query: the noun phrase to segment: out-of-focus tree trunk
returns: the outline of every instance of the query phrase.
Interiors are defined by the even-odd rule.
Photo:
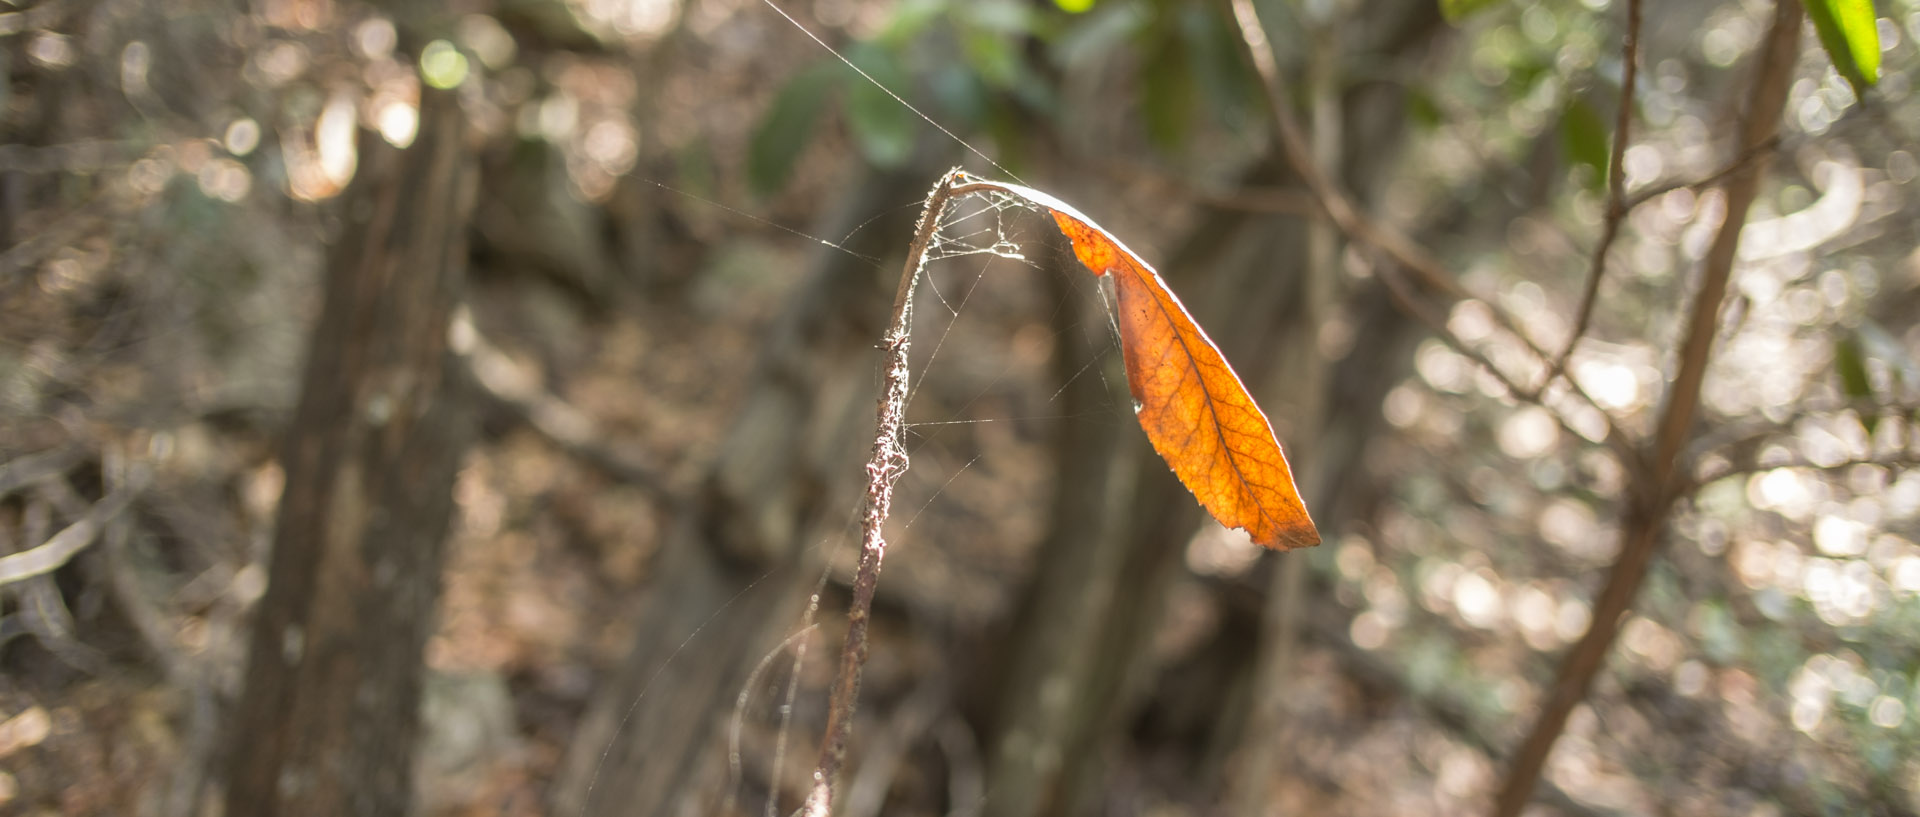
[[[1345,520],[1364,510],[1365,502],[1355,501],[1369,478],[1361,467],[1366,442],[1382,425],[1379,410],[1327,412],[1327,406],[1376,407],[1406,370],[1422,328],[1395,309],[1377,284],[1362,288],[1349,300],[1346,318],[1355,339],[1344,360],[1330,365],[1317,341],[1323,323],[1330,318],[1339,242],[1331,223],[1315,223],[1300,262],[1304,297],[1293,308],[1293,320],[1277,321],[1269,341],[1282,350],[1275,377],[1281,383],[1265,392],[1276,397],[1275,420],[1298,438],[1296,476],[1327,542],[1333,543]],[[1377,86],[1340,94],[1347,63],[1364,58],[1374,64],[1423,60],[1429,39],[1443,28],[1435,6],[1408,7],[1350,17],[1370,23],[1364,30],[1343,21],[1324,21],[1305,71],[1313,159],[1332,172],[1365,207],[1405,136],[1405,100],[1399,88]],[[1287,746],[1298,738],[1290,731],[1285,691],[1303,628],[1304,554],[1288,554],[1273,575],[1259,629],[1261,643],[1247,667],[1246,694],[1223,713],[1222,732],[1230,735],[1225,799],[1233,813],[1257,814],[1268,811]],[[1339,43],[1323,39],[1354,31]]]
[[[987,814],[1029,814],[1056,798],[1056,787],[1070,761],[1064,744],[1085,731],[1090,698],[1080,693],[1101,668],[1098,644],[1087,638],[1089,622],[1103,621],[1122,600],[1116,598],[1124,553],[1098,545],[1122,538],[1122,528],[1107,511],[1134,489],[1139,458],[1115,453],[1140,446],[1119,423],[1068,423],[1054,442],[1054,457],[1060,465],[1050,511],[1051,527],[1037,550],[1041,556],[1038,571],[1014,618],[1018,640],[994,700],[999,702],[990,757]],[[1065,383],[1061,411],[1068,416],[1091,414],[1110,399],[1103,377],[1080,376],[1097,352],[1081,344],[1062,344],[1052,367]],[[1053,296],[1065,302],[1054,312],[1054,331],[1064,334],[1083,324],[1105,325],[1100,306],[1063,282],[1074,270],[1047,274]]]
[[[1062,474],[1040,561],[1011,626],[1013,634],[989,739],[988,815],[1086,814],[1098,805],[1107,759],[1101,751],[1123,728],[1142,690],[1145,648],[1159,617],[1162,599],[1180,570],[1181,554],[1201,518],[1197,504],[1136,430],[1082,424],[1068,430],[1057,450]],[[1292,286],[1290,278],[1276,273],[1272,261],[1297,241],[1297,228],[1276,229],[1273,220],[1235,212],[1206,220],[1165,263],[1165,275],[1232,360],[1249,361],[1252,340]],[[1081,364],[1063,360],[1063,370],[1070,375]]]
[[[634,613],[641,629],[627,660],[597,693],[573,738],[553,789],[553,813],[586,817],[711,813],[726,792],[724,726],[749,671],[796,627],[820,565],[802,551],[844,523],[844,511],[856,501],[872,414],[873,339],[879,337],[893,283],[847,254],[824,251],[772,331],[725,445],[695,495],[677,507],[675,525],[650,572],[652,585]],[[895,205],[920,195],[930,174],[908,170],[869,177],[855,186],[815,234],[844,236],[879,212],[892,214],[863,228],[847,250],[871,257],[896,258],[911,232],[913,212]],[[811,756],[811,739],[797,732],[788,738],[795,757]]]
[[[328,260],[323,311],[312,337],[299,403],[281,455],[286,474],[266,592],[254,616],[246,684],[232,726],[226,814],[259,817],[295,815],[405,815],[410,805],[412,759],[422,679],[422,648],[433,627],[454,480],[473,433],[463,371],[451,363],[447,327],[466,275],[466,233],[475,184],[464,115],[452,93],[424,92],[418,136],[410,148],[398,151],[363,133],[360,170],[340,206],[347,223]]]
[[[1181,555],[1201,516],[1190,496],[1145,444],[1131,439],[1120,446],[1089,444],[1062,450],[1062,474],[1080,470],[1127,482],[1102,505],[1059,502],[1035,580],[1025,594],[992,735],[988,813],[1067,815],[1097,812],[1109,759],[1099,751],[1125,728],[1152,678],[1146,649],[1167,590],[1182,571]],[[1364,310],[1353,352],[1375,361],[1357,385],[1325,365],[1304,365],[1301,357],[1321,355],[1309,300],[1332,298],[1330,293],[1309,291],[1303,273],[1311,262],[1306,234],[1298,220],[1225,212],[1206,218],[1162,268],[1256,393],[1267,397],[1282,440],[1314,439],[1335,463],[1366,433],[1344,426],[1372,427],[1378,413],[1348,412],[1354,416],[1323,417],[1318,408],[1335,388],[1376,396],[1339,405],[1378,405],[1378,397],[1405,366],[1413,335],[1410,322],[1391,310]],[[1395,115],[1389,127],[1378,127],[1381,107],[1401,104],[1398,95],[1355,92],[1333,108],[1362,139],[1350,145],[1347,184],[1367,190],[1403,133]],[[1430,9],[1381,21],[1371,41],[1387,59],[1417,50],[1439,19]],[[1340,481],[1339,469],[1295,461],[1296,476],[1330,539],[1330,486]],[[1233,727],[1248,714],[1245,700],[1223,706],[1223,728],[1248,740],[1269,740]],[[1249,183],[1271,185],[1277,174],[1272,165],[1249,172]],[[1089,491],[1063,478],[1062,491]]]

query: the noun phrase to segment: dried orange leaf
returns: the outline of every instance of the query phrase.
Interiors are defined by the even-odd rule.
[[[1223,526],[1244,528],[1256,543],[1279,550],[1318,545],[1321,539],[1299,496],[1288,463],[1266,417],[1228,363],[1154,269],[1094,222],[1054,197],[1027,187],[993,184],[1047,209],[1072,244],[1076,256],[1093,274],[1112,276],[1118,296],[1118,322],[1129,385],[1137,405],[1137,416],[1152,445],[1196,498]]]

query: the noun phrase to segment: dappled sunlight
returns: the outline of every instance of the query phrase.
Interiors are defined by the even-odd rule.
[[[1768,61],[1773,2],[1649,3],[1632,63],[1621,41],[1630,1],[1324,5],[1267,19],[1280,82],[1255,72],[1230,4],[819,0],[548,0],[468,3],[433,14],[345,0],[7,5],[0,26],[12,45],[0,183],[0,560],[97,521],[71,563],[8,582],[0,600],[0,807],[84,815],[205,810],[221,797],[227,720],[248,673],[249,621],[271,601],[276,517],[302,481],[302,374],[347,346],[308,348],[315,319],[335,300],[376,315],[403,305],[326,291],[328,278],[380,261],[351,253],[440,237],[462,254],[441,353],[479,438],[448,470],[446,570],[423,651],[423,814],[582,817],[603,812],[787,813],[807,785],[853,584],[880,317],[925,183],[955,164],[1074,201],[1158,269],[1198,322],[1273,429],[1326,544],[1277,557],[1197,507],[1140,436],[1139,375],[1162,367],[1122,348],[1144,320],[1030,213],[1003,199],[949,214],[919,285],[905,425],[913,468],[899,479],[846,783],[848,815],[1004,814],[1023,774],[1063,813],[1479,814],[1529,759],[1545,763],[1531,811],[1762,816],[1920,809],[1920,230],[1916,2],[1864,4],[1882,59],[1869,89],[1804,25],[1796,58]],[[420,156],[442,156],[467,210],[380,212]],[[371,423],[341,451],[441,429],[392,412],[383,384],[334,418]],[[1783,70],[1777,138],[1743,128],[1768,65]],[[1550,752],[1525,740],[1543,713],[1577,699]],[[260,642],[297,658],[318,636],[289,629]],[[1260,469],[1215,464],[1210,473],[1267,491]],[[1165,403],[1181,423],[1218,409],[1212,400]],[[1600,668],[1572,697],[1561,683],[1574,666]],[[1695,305],[1704,283],[1725,280],[1725,302]],[[390,563],[341,582],[388,582]]]
[[[1912,524],[1920,514],[1913,417],[1916,332],[1904,303],[1913,287],[1911,202],[1920,164],[1890,131],[1874,132],[1846,80],[1826,69],[1803,70],[1789,91],[1787,143],[1744,231],[1719,341],[1701,391],[1708,429],[1683,457],[1702,485],[1684,500],[1668,546],[1689,553],[1655,565],[1645,594],[1621,629],[1616,650],[1624,660],[1598,683],[1656,678],[1678,696],[1721,706],[1725,737],[1755,747],[1785,740],[1808,774],[1828,774],[1862,752],[1877,758],[1868,777],[1906,788],[1920,782],[1920,759],[1906,749],[1916,680],[1883,646],[1913,643],[1920,561]],[[1641,114],[1623,161],[1628,196],[1649,195],[1626,215],[1608,257],[1593,326],[1566,360],[1572,387],[1550,382],[1532,343],[1554,353],[1567,341],[1604,199],[1574,194],[1549,217],[1528,211],[1503,223],[1506,256],[1482,252],[1457,259],[1473,297],[1452,303],[1444,328],[1465,350],[1428,338],[1413,351],[1411,374],[1385,393],[1383,419],[1430,464],[1401,478],[1397,505],[1376,515],[1380,548],[1336,560],[1346,582],[1375,565],[1410,565],[1417,614],[1388,631],[1378,612],[1360,603],[1349,637],[1369,651],[1434,635],[1453,639],[1455,661],[1520,667],[1525,653],[1556,656],[1587,631],[1596,569],[1616,559],[1636,470],[1612,448],[1613,434],[1648,435],[1670,395],[1681,342],[1678,309],[1727,214],[1720,188],[1676,186],[1725,164],[1726,115],[1697,98],[1702,74],[1669,55],[1642,65]],[[1554,750],[1547,776],[1583,805],[1633,810],[1644,803],[1623,727],[1650,707],[1602,691]],[[1501,119],[1459,124],[1424,148],[1433,184],[1474,190],[1473,163],[1506,151],[1523,152],[1526,136],[1551,129],[1567,102],[1564,74],[1511,99]],[[1477,94],[1525,75],[1530,43],[1562,43],[1558,59],[1581,65],[1584,45],[1556,37],[1536,8],[1476,35],[1468,63]],[[1760,47],[1767,21],[1747,7],[1713,9],[1691,39],[1709,66],[1741,65]],[[1889,50],[1910,48],[1904,13],[1881,23]],[[1515,550],[1484,550],[1462,529],[1496,530]],[[1905,75],[1889,84],[1884,99],[1904,99]],[[1486,644],[1486,632],[1511,632],[1512,645]],[[1449,501],[1468,500],[1483,513],[1463,516]],[[1386,212],[1418,212],[1400,197]],[[1432,196],[1402,181],[1396,189]]]

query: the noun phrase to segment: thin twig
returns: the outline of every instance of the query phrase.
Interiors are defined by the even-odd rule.
[[[1602,235],[1592,254],[1589,273],[1574,327],[1563,349],[1546,372],[1542,387],[1562,372],[1578,343],[1588,330],[1606,268],[1606,260],[1628,210],[1625,188],[1624,155],[1629,141],[1637,70],[1637,53],[1642,14],[1640,0],[1628,0],[1626,28],[1622,38],[1623,79],[1608,172],[1608,203],[1603,222]]]
[[[664,499],[678,498],[668,478],[660,469],[622,451],[585,412],[520,374],[508,356],[480,333],[467,306],[457,308],[451,331],[453,351],[465,362],[472,381],[484,396],[517,415],[531,428],[563,452],[614,479],[643,488]]]
[[[950,712],[935,728],[935,738],[947,760],[948,774],[948,817],[977,817],[985,798],[985,789],[978,740],[964,718]]]
[[[1734,173],[1741,172],[1763,158],[1770,161],[1773,156],[1781,152],[1781,141],[1777,135],[1761,144],[1744,149],[1734,159],[1716,170],[1701,178],[1685,181],[1675,181],[1643,189],[1629,198],[1625,210],[1630,213],[1646,203],[1678,190],[1702,190],[1719,184]]]
[[[872,603],[886,547],[882,529],[890,511],[893,485],[908,469],[908,458],[902,442],[908,387],[912,297],[929,248],[945,210],[964,176],[957,168],[943,176],[929,194],[908,253],[883,344],[885,352],[883,389],[877,412],[877,427],[866,472],[868,480],[862,527],[862,544],[848,614],[848,631],[837,676],[829,698],[828,721],[803,813],[808,817],[828,817],[832,810],[835,781],[844,762],[863,669],[868,652],[867,632]]]
[[[1271,772],[1290,739],[1288,697],[1280,694],[1255,695],[1243,715],[1247,731],[1229,765],[1230,780],[1224,801],[1234,814],[1256,814],[1267,810],[1279,781]],[[1306,590],[1306,559],[1295,556],[1282,559],[1270,576],[1264,599],[1253,671],[1253,688],[1278,692],[1296,675]],[[1315,167],[1341,168],[1343,145],[1337,74],[1342,54],[1334,26],[1318,20],[1306,33],[1312,44],[1304,57],[1310,149]],[[1295,316],[1312,335],[1332,311],[1340,269],[1341,232],[1329,219],[1315,218],[1306,223],[1305,264],[1297,276]],[[1326,400],[1305,398],[1283,413],[1299,436],[1291,454],[1307,464],[1300,474],[1302,483],[1320,482],[1312,476],[1331,471],[1316,455],[1321,447],[1318,438],[1326,427]],[[1313,393],[1324,394],[1330,389],[1329,365],[1312,343],[1307,343],[1290,359],[1281,363],[1277,379],[1300,384]]]
[[[1683,455],[1690,463],[1701,463],[1713,458],[1733,460],[1751,456],[1751,452],[1783,435],[1790,435],[1795,425],[1804,420],[1831,417],[1850,411],[1860,415],[1880,415],[1883,420],[1911,428],[1913,424],[1905,422],[1906,418],[1920,416],[1920,405],[1872,400],[1848,400],[1830,402],[1822,401],[1798,406],[1794,411],[1778,420],[1743,427],[1727,426],[1706,431],[1690,441]],[[1908,446],[1901,443],[1890,455],[1904,451]]]
[[[1874,466],[1892,469],[1912,469],[1920,466],[1920,454],[1909,452],[1900,452],[1886,455],[1853,458],[1831,463],[1817,463],[1802,457],[1780,462],[1752,462],[1729,465],[1706,474],[1690,477],[1675,488],[1677,493],[1688,495],[1711,483],[1730,478],[1779,469],[1788,468],[1829,473],[1841,473],[1858,466]]]
[[[1547,760],[1573,708],[1584,700],[1644,579],[1678,486],[1681,450],[1689,437],[1747,212],[1758,191],[1767,162],[1761,161],[1729,177],[1724,187],[1727,204],[1726,216],[1704,261],[1701,287],[1694,299],[1675,383],[1667,394],[1648,467],[1623,523],[1621,548],[1603,589],[1594,601],[1590,627],[1566,657],[1529,734],[1515,754],[1512,767],[1493,806],[1496,817],[1515,817],[1528,803]],[[1802,10],[1798,0],[1777,0],[1775,16],[1766,44],[1758,53],[1751,107],[1743,120],[1741,144],[1748,148],[1768,142],[1777,130],[1798,51]]]
[[[1246,186],[1225,190],[1193,179],[1187,175],[1169,172],[1148,164],[1118,160],[1099,161],[1095,166],[1099,171],[1125,180],[1167,189],[1175,194],[1205,206],[1226,210],[1289,215],[1304,217],[1319,215],[1324,211],[1310,194],[1293,187],[1263,186]]]
[[[146,478],[143,473],[126,486],[116,490],[95,504],[85,516],[66,527],[39,545],[18,553],[0,557],[0,586],[52,572],[62,566],[96,539],[110,520],[122,511],[143,488]]]
[[[5,497],[22,488],[63,474],[81,460],[81,448],[69,445],[15,458],[0,464],[0,499]]]
[[[1545,367],[1554,359],[1495,302],[1471,294],[1425,247],[1392,226],[1378,221],[1359,208],[1315,160],[1306,136],[1292,108],[1286,85],[1252,0],[1231,0],[1245,45],[1266,93],[1283,153],[1327,216],[1352,241],[1376,248],[1418,277],[1423,284],[1456,300],[1479,300],[1486,304],[1498,328],[1518,340]],[[1563,378],[1572,394],[1597,411],[1606,425],[1605,436],[1616,449],[1626,448],[1613,413],[1602,407],[1574,378]],[[1536,403],[1554,378],[1549,377],[1537,389],[1514,389],[1516,396]]]
[[[759,684],[762,677],[780,655],[793,649],[795,656],[794,669],[789,678],[790,690],[799,677],[799,665],[803,661],[807,638],[818,626],[809,623],[766,652],[741,685],[729,724],[728,746],[729,784],[719,814],[737,814],[737,796],[744,777],[741,747],[747,712],[752,692]],[[779,797],[779,784],[787,732],[785,719],[791,709],[789,701],[782,709],[783,723],[769,775],[767,814],[773,814]]]

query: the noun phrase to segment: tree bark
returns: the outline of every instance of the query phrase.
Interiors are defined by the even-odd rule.
[[[328,260],[323,309],[312,336],[299,403],[281,455],[287,477],[270,561],[269,585],[252,622],[248,673],[230,736],[230,774],[225,813],[233,815],[399,817],[410,809],[413,744],[418,730],[423,647],[432,630],[455,476],[473,434],[466,384],[448,349],[448,324],[466,275],[466,232],[475,183],[463,114],[453,94],[425,91],[416,142],[400,151],[363,132],[360,172],[340,203],[347,223]]]

